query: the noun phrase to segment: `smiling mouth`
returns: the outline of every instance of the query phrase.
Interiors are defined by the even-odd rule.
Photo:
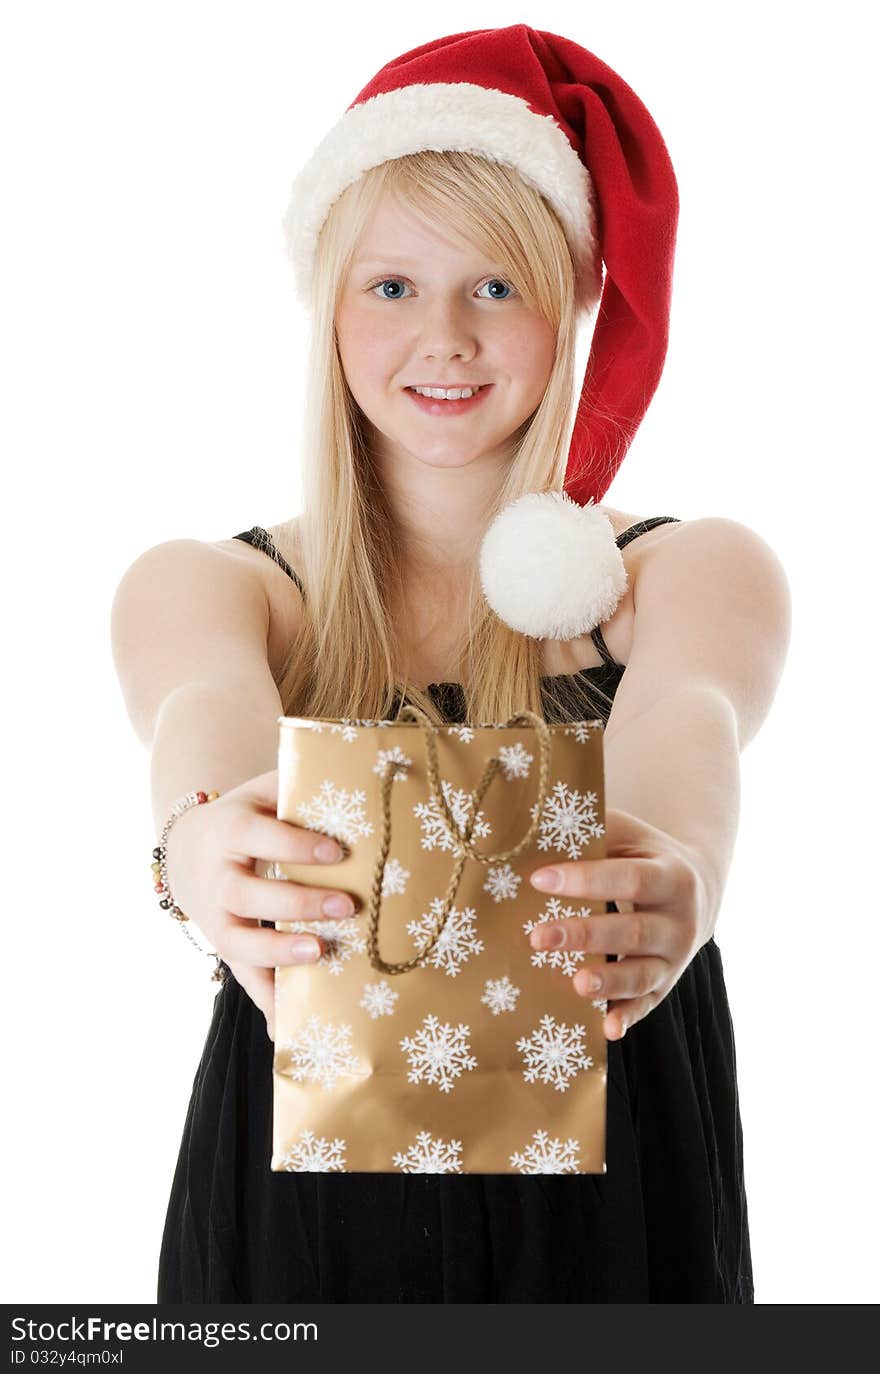
[[[412,386],[404,389],[428,399],[445,401],[466,400],[479,393],[487,384],[472,386],[437,388]]]
[[[429,395],[412,387],[404,388],[415,405],[428,417],[446,416],[452,418],[463,415],[480,406],[492,388],[492,384],[484,384],[474,389],[466,388],[449,388],[454,391],[472,390],[469,396],[448,397],[433,394],[434,388]]]

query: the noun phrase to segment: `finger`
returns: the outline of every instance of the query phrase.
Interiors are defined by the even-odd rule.
[[[567,896],[606,901],[624,900],[650,906],[662,905],[670,902],[676,894],[675,878],[670,865],[660,858],[627,857],[606,859],[569,861],[536,870],[530,876],[530,881],[539,891],[552,891],[555,896]],[[540,874],[555,873],[561,875],[561,884],[557,887],[543,886],[535,880]]]
[[[229,866],[223,876],[221,903],[226,910],[241,918],[280,921],[336,919],[354,916],[360,902],[350,894],[337,889],[296,883],[291,880],[258,877],[245,870]],[[345,903],[345,910],[324,910],[324,903],[339,899]]]
[[[644,997],[611,1003],[603,1020],[603,1028],[607,1039],[621,1040],[627,1030],[645,1018],[662,999],[657,991]]]
[[[254,799],[259,804],[270,808],[277,813],[279,771],[277,767],[250,779],[246,788],[242,789],[244,793]]]
[[[639,957],[579,970],[573,977],[574,988],[580,995],[611,1001],[615,999],[635,999],[653,992],[661,986],[669,973],[669,965],[665,959],[656,957]]]
[[[230,919],[214,939],[215,950],[231,967],[234,960],[263,969],[300,964],[312,964],[322,957],[325,948],[319,935],[305,932],[290,933],[276,931],[270,928],[255,928],[246,921],[240,921],[229,913]]]
[[[263,1015],[266,1021],[267,1032],[270,1039],[274,1041],[274,974],[269,970],[258,968],[236,961],[227,960],[227,965],[235,978]]]
[[[342,847],[324,832],[313,831],[242,806],[230,811],[222,841],[228,853],[249,862],[253,859],[278,862],[327,864],[341,862],[344,856]],[[335,847],[333,855],[327,859],[317,852],[320,845],[329,838]]]
[[[664,912],[637,911],[630,914],[593,914],[539,923],[531,932],[529,938],[533,948],[540,949],[554,948],[618,954],[654,954],[667,957],[679,948],[675,918]],[[562,943],[553,945],[551,932],[558,929],[563,935]]]
[[[244,808],[246,822],[262,823],[267,822],[281,829],[274,832],[281,835],[281,850],[276,853],[258,853],[256,849],[245,848],[244,852],[250,858],[275,859],[279,861],[331,863],[341,862],[348,856],[349,850],[344,842],[322,831],[314,831],[306,826],[301,826],[277,816],[279,770],[276,768],[253,778],[244,794],[251,802],[266,809],[267,816]],[[314,852],[315,846],[329,839],[335,847],[335,852],[318,855]],[[260,839],[266,833],[261,824],[256,827]],[[292,850],[290,846],[290,834],[296,835]],[[234,813],[240,818],[243,812],[238,811]]]

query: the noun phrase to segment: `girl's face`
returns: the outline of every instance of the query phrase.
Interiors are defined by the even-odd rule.
[[[418,219],[399,200],[384,197],[363,233],[343,286],[336,316],[336,332],[342,365],[353,396],[374,428],[377,456],[393,461],[410,458],[434,468],[461,467],[485,458],[503,463],[508,455],[507,440],[535,411],[547,386],[555,354],[555,332],[501,274],[501,268],[472,245]],[[410,389],[415,386],[463,387],[479,385],[486,389],[474,401],[461,405],[443,400],[422,403]]]

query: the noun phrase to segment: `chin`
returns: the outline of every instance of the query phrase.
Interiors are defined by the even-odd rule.
[[[425,453],[412,448],[407,448],[414,460],[427,467],[442,469],[464,468],[480,460],[483,455],[482,451],[478,451],[463,453],[459,452]]]

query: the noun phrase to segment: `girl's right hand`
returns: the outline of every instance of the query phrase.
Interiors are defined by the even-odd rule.
[[[260,928],[257,921],[309,921],[354,915],[358,899],[338,889],[259,877],[254,873],[255,859],[281,863],[338,862],[345,853],[333,838],[277,818],[278,769],[251,778],[211,802],[190,807],[174,820],[166,841],[166,863],[174,903],[199,926],[266,1019],[268,1037],[274,1041],[274,967],[318,960],[325,946],[318,934],[292,933]],[[346,911],[324,910],[324,901],[341,898],[347,905]],[[323,844],[333,847],[330,856],[318,852]]]

